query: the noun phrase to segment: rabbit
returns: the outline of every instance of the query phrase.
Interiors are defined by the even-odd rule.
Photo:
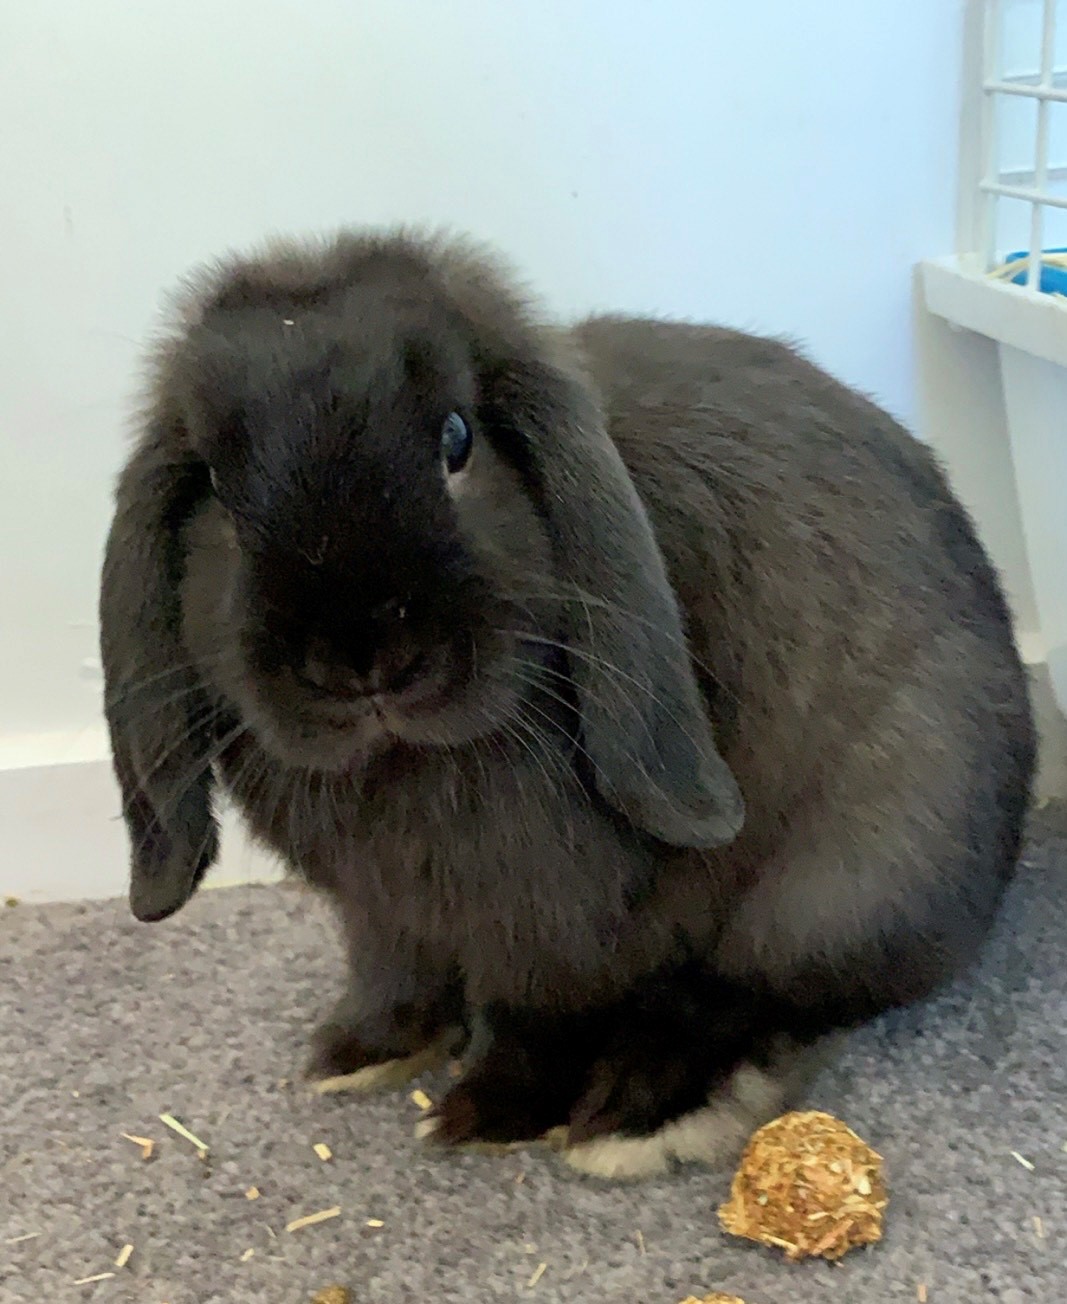
[[[394,1086],[451,1054],[463,1072],[420,1125],[427,1142],[446,1147],[553,1142],[579,1173],[619,1181],[734,1160],[752,1131],[790,1105],[841,1035],[968,972],[1015,870],[1034,768],[1035,730],[1008,607],[995,571],[932,453],[882,410],[808,361],[794,344],[689,322],[605,315],[554,325],[496,253],[455,235],[399,229],[280,242],[200,270],[180,294],[173,322],[153,349],[143,425],[118,484],[99,597],[106,712],[132,850],[130,905],[138,920],[162,920],[187,902],[218,853],[217,795],[228,794],[256,836],[335,906],[348,957],[348,981],[334,1011],[313,1037],[308,1077],[322,1089]]]

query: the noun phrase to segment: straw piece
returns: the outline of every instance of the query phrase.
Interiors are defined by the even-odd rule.
[[[195,1147],[203,1158],[208,1154],[208,1146],[197,1137],[170,1113],[158,1115],[161,1122]]]
[[[303,1216],[294,1220],[287,1224],[285,1230],[291,1233],[306,1227],[320,1223],[341,1215],[341,1209],[338,1205],[334,1207]]]
[[[147,1161],[151,1159],[154,1151],[155,1143],[152,1139],[123,1132],[121,1135],[123,1138],[140,1147],[142,1151],[142,1160]]]

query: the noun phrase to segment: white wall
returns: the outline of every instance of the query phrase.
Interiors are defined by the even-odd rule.
[[[93,0],[8,0],[0,6],[0,294],[0,740],[11,758],[70,753],[69,734],[96,724],[96,688],[81,666],[95,657],[95,586],[112,480],[120,460],[142,342],[164,290],[193,262],[272,232],[401,219],[453,224],[503,245],[560,313],[607,307],[683,314],[803,337],[819,359],[909,420],[916,414],[910,270],[920,258],[952,249],[954,229],[961,0],[311,0]]]

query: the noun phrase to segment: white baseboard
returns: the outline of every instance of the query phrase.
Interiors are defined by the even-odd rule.
[[[129,853],[125,827],[120,817],[121,800],[108,757],[106,735],[98,734],[24,736],[0,740],[0,827],[4,834],[4,853],[0,868],[0,898],[13,898],[23,903],[122,897],[127,892]],[[223,840],[220,861],[207,880],[207,886],[276,881],[282,876],[277,862],[249,840],[235,814],[229,810],[222,815]]]
[[[128,885],[128,849],[125,827],[120,817],[121,799],[111,768],[104,731],[71,735],[56,734],[0,738],[0,828],[4,832],[5,852],[0,868],[0,896],[27,902],[67,901],[125,896]],[[1057,709],[1046,664],[1038,661],[1029,665],[1035,709],[1042,738],[1042,758],[1036,794],[1038,798],[1067,798],[1067,722]],[[219,863],[209,876],[206,887],[278,881],[283,875],[277,861],[250,841],[234,811],[228,810],[222,815],[222,850]],[[1033,658],[1038,644],[1019,637],[1026,659]]]
[[[1035,783],[1035,798],[1039,801],[1050,800],[1067,801],[1067,717],[1060,711],[1047,662],[1041,661],[1028,664],[1031,694],[1040,740],[1039,765]]]

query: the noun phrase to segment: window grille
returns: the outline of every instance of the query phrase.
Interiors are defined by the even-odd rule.
[[[973,204],[970,249],[959,251],[977,258],[983,270],[1033,293],[1067,294],[1067,0],[983,0],[982,27],[981,109],[976,121],[965,126],[980,137],[972,156],[979,160],[979,172]]]

